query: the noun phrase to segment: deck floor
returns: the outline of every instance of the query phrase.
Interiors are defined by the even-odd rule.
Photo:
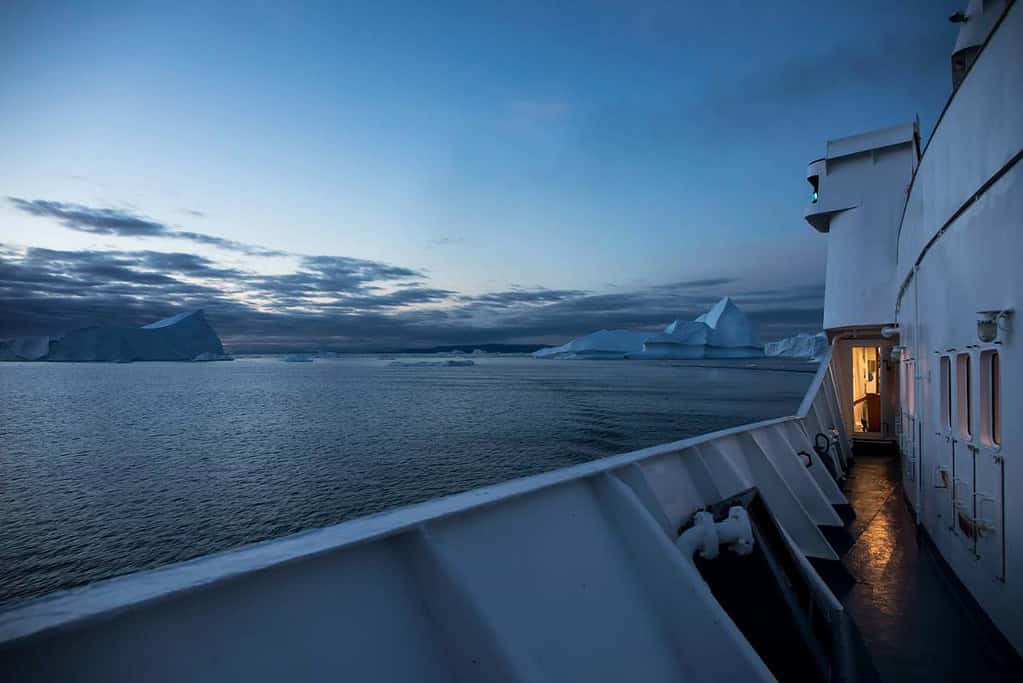
[[[926,539],[919,537],[900,485],[898,456],[858,455],[845,483],[846,494],[857,516],[849,528],[854,543],[842,560],[855,582],[841,598],[857,626],[882,681],[982,680],[986,683],[1023,680],[1013,657],[993,642],[960,585],[956,584]]]

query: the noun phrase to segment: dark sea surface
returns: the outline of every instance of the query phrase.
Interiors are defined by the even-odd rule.
[[[528,357],[481,357],[473,367],[393,367],[377,357],[350,357],[293,364],[270,358],[218,363],[58,364],[0,362],[0,606],[139,569],[148,568],[481,486],[741,424],[794,413],[811,380],[814,364],[773,359],[698,362],[540,361]]]

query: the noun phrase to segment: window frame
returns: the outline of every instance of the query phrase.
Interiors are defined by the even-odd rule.
[[[999,449],[1001,445],[1001,407],[1002,409],[1000,356],[998,349],[986,349],[980,353],[980,403],[981,439],[984,446],[995,449]]]
[[[947,355],[942,355],[939,360],[939,375],[940,379],[939,408],[940,419],[942,427],[946,433],[952,431],[952,367],[951,357]]]
[[[957,429],[961,438],[966,441],[973,441],[974,433],[972,390],[972,357],[970,353],[959,353],[956,357],[956,399]]]

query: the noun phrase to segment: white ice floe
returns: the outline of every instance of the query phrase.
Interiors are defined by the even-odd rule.
[[[817,360],[823,356],[827,349],[828,345],[826,333],[822,332],[815,334],[801,333],[795,336],[768,343],[763,349],[766,356],[801,358],[812,360]]]

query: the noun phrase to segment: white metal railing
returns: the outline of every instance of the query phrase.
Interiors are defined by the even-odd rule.
[[[427,678],[457,669],[470,678],[521,680],[557,677],[673,679],[685,668],[713,666],[712,676],[770,680],[769,673],[674,545],[680,527],[702,508],[755,487],[799,555],[838,559],[819,527],[843,524],[833,506],[846,502],[822,457],[842,472],[833,376],[826,358],[816,373],[797,415],[759,422],[622,454],[106,581],[52,595],[0,614],[0,670],[17,670],[19,680],[72,679],[83,670],[98,678],[123,678],[126,672],[148,680],[267,679],[283,672],[271,654],[291,650],[359,679]],[[807,578],[831,609],[838,605],[817,576]],[[285,658],[290,679],[302,679],[302,662]],[[813,436],[828,433],[828,449],[814,450]],[[151,641],[159,638],[161,655],[153,661]],[[696,619],[700,629],[678,627]]]

